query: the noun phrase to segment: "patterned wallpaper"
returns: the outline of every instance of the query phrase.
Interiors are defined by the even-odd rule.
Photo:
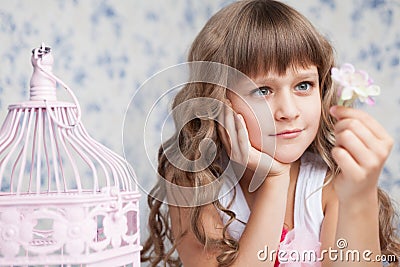
[[[185,61],[189,45],[209,17],[223,6],[233,1],[213,0],[196,1],[192,0],[129,0],[45,0],[39,1],[17,0],[0,0],[0,120],[3,121],[9,104],[28,99],[29,80],[32,72],[30,61],[31,50],[44,42],[52,47],[55,61],[52,71],[72,88],[80,102],[83,113],[82,120],[88,131],[93,137],[120,154],[124,152],[135,169],[143,188],[148,188],[155,178],[153,167],[162,129],[161,120],[156,116],[167,112],[169,102],[164,99],[155,111],[155,116],[145,125],[147,109],[163,90],[155,90],[172,82],[173,71],[164,69]],[[395,119],[400,113],[400,17],[400,0],[309,0],[305,1],[285,0],[307,16],[335,45],[338,63],[351,62],[358,68],[367,70],[382,89],[376,106],[364,108],[383,124],[396,141],[395,146],[382,174],[381,185],[400,203],[400,119]],[[146,225],[145,220],[147,210],[144,191],[142,193],[142,226]],[[57,97],[62,100],[71,100],[60,86]],[[125,114],[130,103],[127,119],[128,123],[123,124]],[[143,139],[147,140],[146,151],[143,150]],[[165,77],[155,75],[163,70]],[[147,235],[143,227],[143,236]]]

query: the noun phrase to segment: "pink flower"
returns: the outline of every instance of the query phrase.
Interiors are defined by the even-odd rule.
[[[333,80],[338,86],[339,91],[340,99],[338,104],[348,106],[358,98],[362,102],[364,102],[370,105],[374,105],[374,101],[371,96],[376,96],[380,94],[380,87],[373,84],[373,81],[365,71],[360,70],[356,70],[352,64],[347,63],[338,68],[332,68],[331,72],[331,76]]]

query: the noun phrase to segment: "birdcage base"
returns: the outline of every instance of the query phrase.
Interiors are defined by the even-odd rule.
[[[104,190],[103,192],[89,193],[73,193],[38,196],[26,195],[18,195],[0,196],[0,266],[30,266],[34,265],[53,266],[123,266],[129,264],[133,266],[140,266],[140,254],[139,209],[138,202],[140,195],[136,192],[119,192],[115,190]]]

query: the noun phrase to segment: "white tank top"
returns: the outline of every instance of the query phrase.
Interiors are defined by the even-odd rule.
[[[319,155],[310,152],[306,152],[302,155],[295,193],[294,214],[294,228],[302,229],[306,229],[315,237],[320,241],[320,232],[322,223],[324,216],[322,206],[322,188],[327,171],[327,166],[320,157]],[[241,236],[246,226],[242,222],[247,223],[250,214],[250,210],[245,199],[245,197],[239,183],[235,185],[237,198],[233,199],[234,193],[233,189],[219,199],[222,206],[227,207],[231,202],[230,210],[236,214],[236,220],[231,223],[228,227],[228,231],[231,236],[238,240]],[[226,224],[230,217],[220,210],[219,212],[224,224]],[[220,191],[226,192],[225,189]]]

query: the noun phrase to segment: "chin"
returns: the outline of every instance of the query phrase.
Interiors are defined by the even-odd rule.
[[[308,142],[304,142],[304,144],[298,144],[297,142],[293,144],[277,144],[268,140],[263,143],[267,145],[261,146],[260,142],[254,143],[252,142],[253,147],[260,151],[269,155],[279,162],[287,164],[292,163],[298,160],[302,155],[305,151],[309,145]]]
[[[293,151],[276,151],[274,155],[274,159],[282,163],[289,164],[287,163],[292,163],[296,161],[301,157],[304,152],[305,151],[295,151],[291,150]]]

